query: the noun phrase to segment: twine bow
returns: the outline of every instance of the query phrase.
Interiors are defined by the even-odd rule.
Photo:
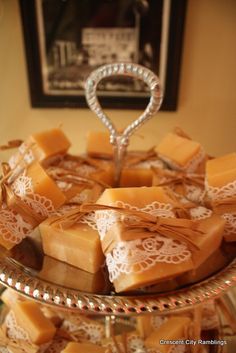
[[[200,250],[195,240],[205,233],[199,229],[200,222],[186,219],[156,217],[145,212],[124,208],[94,204],[84,204],[79,207],[80,212],[90,212],[106,210],[116,211],[122,215],[121,220],[117,222],[118,226],[121,227],[120,238],[121,241],[125,241],[134,240],[138,238],[145,238],[150,237],[150,233],[159,233],[169,238],[184,242],[193,250]],[[114,247],[117,241],[115,232],[109,230],[109,236],[105,235],[103,247],[105,253],[111,251]],[[137,219],[132,218],[137,216]]]
[[[75,162],[79,165],[87,164],[89,166],[96,168],[96,170],[101,170],[100,166],[99,166],[97,161],[95,161],[92,159],[88,157],[82,156],[76,156],[68,154],[67,153],[64,157],[63,155],[63,159],[58,162],[55,163],[57,167],[58,166],[64,168],[64,163],[68,161]],[[52,167],[55,164],[51,164]]]
[[[84,186],[84,188],[93,188],[95,184],[102,186],[103,188],[107,188],[110,186],[98,180],[94,179],[90,177],[88,178],[80,176],[78,173],[66,168],[58,167],[49,167],[47,170],[48,174],[56,181],[62,181],[67,183],[71,183],[75,185]]]
[[[185,188],[186,188],[186,186],[190,184],[195,185],[199,187],[204,188],[204,174],[190,173],[182,171],[175,171],[171,170],[152,167],[153,172],[156,176],[160,177],[160,182],[156,181],[156,182],[158,186],[181,185]]]

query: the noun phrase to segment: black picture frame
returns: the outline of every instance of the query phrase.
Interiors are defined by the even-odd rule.
[[[42,32],[39,29],[38,7],[43,0],[19,0],[21,15],[26,57],[29,87],[32,108],[56,108],[60,107],[75,108],[86,108],[87,105],[83,91],[78,94],[50,93],[45,93],[43,78],[42,49],[42,45],[40,37]],[[168,28],[166,36],[165,83],[164,101],[160,110],[167,111],[173,111],[177,110],[178,102],[178,90],[180,78],[181,61],[183,42],[184,27],[187,4],[187,0],[160,0],[163,8],[165,2],[168,2],[169,9],[168,16]],[[111,91],[106,95],[99,95],[99,100],[103,108],[130,109],[144,109],[149,101],[149,96],[142,96],[134,94],[126,94],[124,93],[120,96]],[[105,2],[111,2],[117,0],[102,0]],[[69,0],[57,0],[65,2]],[[151,16],[157,16],[154,12]],[[164,30],[162,26],[161,32]]]

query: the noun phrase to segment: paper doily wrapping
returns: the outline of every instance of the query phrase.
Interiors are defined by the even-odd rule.
[[[227,184],[222,187],[213,187],[208,184],[207,179],[205,182],[205,187],[208,195],[211,200],[216,201],[224,200],[226,198],[232,197],[236,196],[236,180]]]
[[[42,217],[42,219],[46,218],[55,213],[55,209],[53,205],[51,200],[45,197],[34,192],[31,178],[25,175],[25,172],[14,181],[12,185],[12,189],[16,196],[18,196],[21,200],[23,202],[32,209],[32,211],[36,213]],[[1,235],[4,240],[17,244],[21,242],[25,237],[31,233],[33,229],[32,225],[28,222],[18,213],[5,207],[0,212],[0,225]]]
[[[31,342],[30,338],[28,334],[23,328],[19,326],[17,322],[14,314],[13,311],[10,311],[6,317],[5,322],[5,323],[7,330],[7,336],[12,339],[18,339],[23,340],[29,343]]]
[[[43,217],[47,218],[48,217],[53,213],[55,212],[55,209],[52,203],[52,201],[44,196],[34,193],[32,181],[32,178],[26,176],[25,172],[17,178],[13,183],[12,185],[12,189],[15,194],[20,197],[22,201],[26,203],[32,210]]]
[[[105,333],[104,328],[103,326],[98,324],[99,323],[92,322],[92,320],[88,321],[84,320],[78,316],[74,316],[72,321],[69,319],[64,320],[62,325],[61,328],[73,334],[73,336],[77,338],[75,339],[81,340],[85,339],[95,344],[99,344],[104,337],[105,337]]]
[[[111,253],[106,254],[106,263],[108,268],[110,281],[112,282],[118,278],[122,274],[141,273],[150,269],[158,263],[179,264],[188,260],[191,258],[191,252],[184,243],[162,236],[157,233],[154,237],[125,242],[119,242],[115,247]]]

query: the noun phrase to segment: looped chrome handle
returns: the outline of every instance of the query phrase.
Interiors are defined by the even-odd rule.
[[[158,77],[150,70],[140,65],[131,63],[115,63],[102,66],[92,72],[88,78],[85,85],[85,92],[88,105],[110,132],[110,142],[114,145],[116,172],[116,181],[118,182],[121,173],[122,163],[129,141],[130,136],[147,121],[159,110],[163,98]],[[150,89],[151,97],[149,102],[144,112],[134,121],[127,127],[126,127],[122,133],[118,132],[112,121],[110,119],[103,111],[97,98],[96,91],[98,83],[103,79],[112,76],[126,76],[139,79],[145,82]]]

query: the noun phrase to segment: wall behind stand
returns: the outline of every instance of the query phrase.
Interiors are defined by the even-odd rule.
[[[187,14],[179,98],[179,107],[177,112],[161,112],[151,121],[142,128],[132,140],[132,147],[137,148],[142,144],[143,148],[152,147],[168,130],[177,125],[182,127],[195,139],[201,141],[210,154],[218,155],[236,150],[236,96],[235,92],[236,70],[236,47],[235,43],[236,23],[236,0],[230,0],[189,0]],[[26,137],[31,132],[45,129],[56,126],[62,123],[65,131],[69,136],[74,144],[72,152],[83,151],[85,146],[85,131],[90,130],[103,129],[102,125],[88,109],[31,109],[30,104],[22,34],[19,8],[17,0],[2,0],[2,5],[4,9],[0,22],[0,144],[10,139]],[[123,111],[107,110],[108,115],[114,119],[119,127],[125,126],[142,112],[136,111]]]

